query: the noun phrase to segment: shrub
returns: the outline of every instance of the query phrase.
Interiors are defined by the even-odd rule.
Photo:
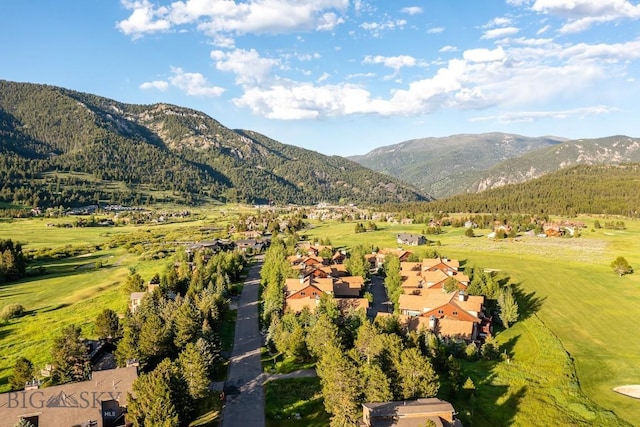
[[[25,310],[23,306],[19,304],[11,304],[4,307],[0,313],[0,320],[5,321],[15,318],[19,317],[23,314]]]

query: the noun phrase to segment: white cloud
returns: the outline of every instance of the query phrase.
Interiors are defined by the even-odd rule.
[[[490,28],[501,27],[509,25],[512,23],[512,19],[504,17],[496,17],[483,26],[481,27],[485,29],[486,29]]]
[[[253,49],[249,50],[239,49],[230,52],[226,52],[219,50],[215,50],[210,53],[211,59],[215,61],[217,70],[228,72],[236,74],[236,83],[243,85],[258,85],[263,83],[269,78],[272,68],[280,65],[280,61],[276,59],[266,58],[261,57],[257,51]]]
[[[414,67],[417,63],[416,59],[410,56],[404,55],[388,57],[381,56],[377,56],[366,56],[363,62],[367,64],[382,64],[386,67],[391,68],[397,71],[403,67]]]
[[[631,42],[611,44],[597,44],[593,45],[582,43],[567,48],[562,52],[561,56],[570,62],[599,61],[605,61],[614,62],[640,59],[640,41],[631,41]]]
[[[467,61],[477,63],[489,62],[498,61],[503,61],[507,58],[504,50],[502,47],[498,47],[498,48],[491,50],[483,48],[467,50],[463,52],[463,58]]]
[[[435,27],[427,30],[427,33],[430,34],[436,34],[441,33],[446,29],[443,27]]]
[[[328,73],[324,72],[317,80],[318,83],[322,82],[328,79],[331,76]]]
[[[540,35],[548,31],[551,27],[550,25],[545,25],[536,32],[536,35]]]
[[[489,116],[481,116],[470,119],[474,122],[483,121],[493,121],[505,123],[524,122],[532,122],[544,119],[556,119],[561,120],[573,117],[584,118],[595,115],[607,114],[620,111],[618,108],[601,105],[573,109],[556,111],[541,111],[519,112],[511,112]]]
[[[125,20],[117,23],[116,27],[125,34],[131,36],[135,39],[140,37],[145,33],[150,33],[169,30],[172,24],[167,20],[160,17],[166,14],[166,8],[156,8],[147,0],[131,2],[127,1],[123,1],[123,5],[129,9],[133,9],[131,16]]]
[[[381,32],[388,30],[393,30],[397,28],[402,28],[408,22],[405,20],[400,19],[396,20],[389,20],[381,22],[365,22],[359,25],[363,29],[371,32],[376,37],[380,36]]]
[[[171,69],[173,76],[168,79],[171,84],[184,91],[187,95],[194,96],[217,97],[224,93],[225,89],[220,87],[210,85],[202,74],[198,73],[189,73],[178,67],[172,67]]]
[[[316,30],[321,31],[331,31],[335,29],[339,25],[345,22],[343,18],[338,16],[334,13],[325,13],[319,18]]]
[[[506,27],[502,28],[498,28],[485,31],[481,38],[484,39],[491,39],[500,38],[518,33],[519,29],[515,27]]]
[[[439,49],[439,52],[457,52],[458,50],[458,48],[454,46],[450,45],[446,45]]]
[[[569,20],[560,30],[561,33],[571,33],[580,32],[588,29],[595,24],[627,19],[636,20],[640,18],[640,5],[634,5],[626,0],[536,0],[531,9],[537,12],[542,13],[559,16]]]
[[[167,7],[153,5],[149,0],[130,1],[122,0],[123,6],[132,11],[131,16],[116,25],[125,34],[135,37],[140,37],[147,33],[168,30],[176,26],[188,24],[197,24],[197,29],[206,33],[216,40],[228,41],[228,34],[265,33],[286,33],[296,31],[329,30],[344,22],[343,18],[338,16],[336,12],[345,12],[349,5],[349,0],[257,0],[249,2],[237,2],[233,0],[194,0],[176,1]]]
[[[149,89],[156,89],[161,91],[165,91],[168,89],[169,85],[170,84],[166,81],[162,80],[154,80],[156,81],[145,82],[140,85],[139,88],[144,90]]]
[[[413,6],[411,7],[405,7],[401,9],[401,12],[410,15],[417,15],[423,13],[423,8],[418,6]]]

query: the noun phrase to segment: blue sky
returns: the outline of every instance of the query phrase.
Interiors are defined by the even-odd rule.
[[[229,128],[252,129],[282,142],[329,154],[351,155],[414,138],[497,131],[517,133],[529,136],[554,135],[578,139],[621,134],[640,138],[640,2],[623,0],[481,0],[377,1],[355,0],[193,0],[173,1],[129,0],[31,0],[3,0],[0,16],[0,79],[57,85],[126,102],[144,104],[166,102],[203,111]]]

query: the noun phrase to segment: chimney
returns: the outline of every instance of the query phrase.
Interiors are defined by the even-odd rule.
[[[463,302],[464,301],[466,300],[466,296],[463,290],[460,290],[458,294],[458,300]]]
[[[304,276],[302,273],[299,277],[300,284],[303,284],[304,282]]]
[[[429,328],[430,330],[434,330],[436,326],[436,319],[435,315],[431,315],[429,319]]]

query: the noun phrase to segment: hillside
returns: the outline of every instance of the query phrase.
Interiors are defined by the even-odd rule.
[[[447,197],[464,191],[482,176],[484,172],[490,169],[506,159],[516,158],[530,151],[554,146],[565,140],[558,137],[546,137],[532,138],[512,134],[497,133],[452,135],[447,137],[416,139],[376,149],[364,155],[349,158],[367,167],[411,183],[425,192],[438,198]]]
[[[517,184],[511,184],[477,193],[467,193],[428,203],[422,203],[403,206],[405,210],[419,212],[442,212],[491,213],[524,213],[529,214],[573,216],[579,214],[606,214],[638,217],[640,213],[640,163],[626,163],[615,165],[580,165],[555,171],[533,180]]]
[[[475,192],[498,187],[503,185],[524,182],[557,170],[581,164],[589,165],[602,164],[616,164],[626,162],[640,162],[640,139],[623,136],[611,136],[606,138],[570,140],[554,146],[529,152],[517,158],[510,159],[500,163],[473,182],[466,190],[471,192]]]
[[[394,178],[371,171],[351,161],[283,144],[252,131],[228,129],[202,112],[167,104],[131,105],[93,95],[45,85],[0,81],[0,201],[43,206],[69,206],[93,203],[139,203],[159,201],[194,203],[204,200],[293,203],[309,204],[321,201],[363,203],[428,200],[429,196]]]

